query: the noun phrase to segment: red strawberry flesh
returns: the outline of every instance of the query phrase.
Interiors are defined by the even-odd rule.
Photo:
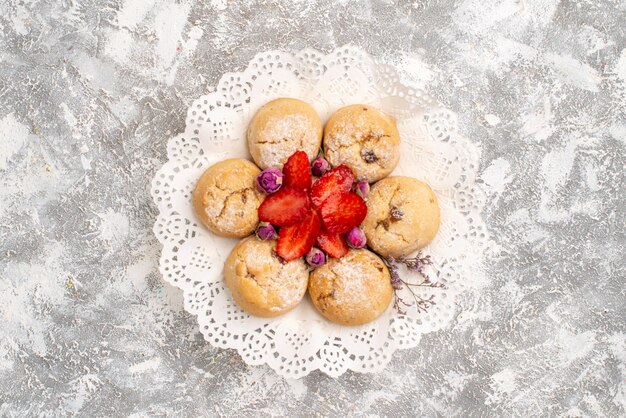
[[[353,192],[348,193],[334,194],[327,198],[321,205],[321,214],[324,226],[328,232],[340,234],[345,233],[354,227],[359,225],[365,218],[367,211],[367,207],[363,199]]]
[[[310,210],[310,204],[308,196],[305,191],[287,187],[283,187],[275,193],[267,197],[259,207],[258,211],[259,219],[264,222],[268,222],[277,226],[290,226],[302,221]]]
[[[347,165],[341,165],[327,172],[312,184],[311,167],[307,154],[302,151],[296,151],[285,163],[282,170],[284,175],[282,188],[267,197],[258,210],[259,220],[280,227],[278,237],[276,252],[285,261],[295,260],[305,255],[316,244],[332,258],[341,258],[350,251],[346,240],[345,233],[357,226],[365,219],[367,207],[363,199],[351,190],[355,179],[353,171]]]
[[[301,257],[309,251],[314,244],[321,228],[321,221],[317,211],[311,210],[300,223],[293,225],[280,228],[276,251],[279,256],[286,261],[294,260]]]
[[[291,155],[283,166],[284,182],[284,186],[300,189],[310,189],[312,181],[310,162],[306,153],[302,151],[297,151],[292,155]]]
[[[351,190],[355,177],[353,171],[345,165],[340,165],[321,176],[311,187],[311,198],[314,207],[319,208],[326,199],[332,195],[348,192]]]
[[[317,245],[331,257],[336,258],[340,258],[344,256],[349,250],[348,246],[343,235],[341,234],[333,234],[326,231],[323,228],[317,238]]]

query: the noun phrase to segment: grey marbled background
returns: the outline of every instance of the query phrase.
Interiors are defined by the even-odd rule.
[[[626,412],[626,178],[626,2],[547,0],[315,1],[62,0],[0,0],[0,416],[348,416],[624,416]],[[460,301],[458,317],[448,329],[425,336],[418,348],[397,353],[385,372],[375,375],[348,373],[336,380],[316,372],[299,381],[283,380],[267,367],[247,367],[234,352],[215,349],[202,340],[194,318],[183,311],[181,293],[162,282],[157,271],[159,246],[151,231],[156,211],[149,194],[150,179],[165,159],[166,140],[184,129],[185,112],[192,100],[216,84],[222,72],[242,69],[257,52],[273,48],[295,51],[309,46],[325,51],[347,43],[359,44],[383,61],[397,65],[406,81],[424,88],[460,115],[460,128],[482,147],[481,175],[490,199],[484,216],[503,254],[488,267],[489,285],[479,294],[468,294]]]

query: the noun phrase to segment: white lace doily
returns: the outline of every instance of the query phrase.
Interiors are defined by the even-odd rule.
[[[473,143],[458,134],[455,114],[438,106],[433,99],[421,91],[401,84],[393,67],[376,63],[365,51],[352,46],[344,46],[327,55],[308,48],[295,54],[273,51],[258,54],[243,72],[227,73],[222,77],[215,91],[196,100],[188,111],[185,132],[171,139],[167,146],[168,160],[152,180],[152,194],[160,212],[153,230],[163,247],[159,268],[165,280],[184,291],[185,309],[196,315],[204,338],[216,347],[236,349],[248,364],[256,365],[266,363],[282,376],[296,378],[318,369],[332,376],[339,376],[348,369],[363,372],[375,372],[385,367],[396,349],[416,347],[422,334],[437,330],[449,323],[455,313],[455,296],[471,283],[473,274],[489,244],[484,223],[480,216],[485,201],[484,195],[474,182],[480,153]],[[392,306],[377,320],[364,326],[350,327],[330,323],[317,313],[307,297],[293,312],[271,319],[249,316],[234,303],[223,281],[223,262],[237,241],[215,236],[203,227],[195,217],[190,197],[196,181],[207,167],[220,160],[235,157],[249,158],[245,137],[246,128],[251,117],[262,104],[279,97],[296,97],[313,104],[324,122],[332,112],[345,105],[360,103],[370,104],[396,117],[402,141],[401,161],[394,174],[408,175],[426,182],[436,191],[441,208],[441,227],[435,239],[424,251],[435,263],[429,267],[431,280],[446,284],[445,288],[415,287],[416,294],[425,299],[433,298],[436,303],[425,312],[413,304],[402,316]],[[408,303],[414,299],[405,286],[398,294]],[[404,273],[403,279],[419,283],[422,278]]]

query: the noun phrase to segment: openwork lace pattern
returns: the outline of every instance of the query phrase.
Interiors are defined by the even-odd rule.
[[[394,67],[376,63],[364,50],[346,45],[326,55],[310,48],[294,54],[277,51],[259,53],[244,71],[224,74],[214,92],[197,98],[188,111],[185,132],[172,138],[167,145],[167,161],[152,179],[152,194],[160,212],[153,230],[163,246],[160,261],[160,270],[164,279],[184,292],[185,309],[197,316],[200,329],[206,340],[216,347],[235,349],[249,365],[266,363],[283,377],[299,378],[316,369],[337,377],[349,369],[361,372],[376,372],[386,366],[395,350],[415,347],[423,334],[441,329],[449,323],[456,313],[455,298],[470,285],[490,244],[481,214],[486,199],[475,179],[480,153],[475,144],[458,133],[455,114],[439,105],[424,92],[401,84]],[[261,105],[280,96],[299,98],[313,105],[323,120],[340,107],[357,103],[370,104],[395,117],[402,137],[401,161],[394,174],[411,176],[428,183],[436,192],[441,208],[441,227],[436,239],[422,252],[431,256],[433,264],[427,267],[429,277],[444,287],[411,286],[418,297],[435,301],[425,312],[414,305],[404,309],[403,315],[391,307],[373,323],[357,327],[340,326],[324,320],[306,299],[293,311],[281,317],[268,319],[249,316],[233,302],[223,280],[223,263],[237,241],[213,235],[200,224],[193,211],[191,194],[197,180],[207,167],[226,158],[249,158],[245,136],[248,121]],[[402,271],[404,281],[420,284],[424,278],[412,272]],[[410,302],[413,298],[406,286],[398,292],[403,300]]]

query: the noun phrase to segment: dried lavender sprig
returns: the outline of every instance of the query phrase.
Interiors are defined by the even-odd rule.
[[[386,259],[383,259],[385,263],[390,271],[392,278],[392,285],[394,289],[401,288],[402,284],[409,286],[417,286],[439,288],[445,288],[445,284],[440,282],[432,282],[426,272],[425,267],[433,264],[432,260],[430,255],[422,256],[421,250],[414,258],[398,258],[390,257]],[[405,281],[399,277],[398,268],[397,264],[404,264],[408,270],[413,271],[422,276],[424,280],[419,283],[413,283]]]
[[[401,305],[406,307],[415,306],[418,312],[426,312],[429,307],[436,304],[433,295],[428,299],[424,299],[416,294],[411,286],[435,287],[440,288],[445,288],[444,283],[432,283],[425,272],[425,266],[433,264],[430,255],[422,256],[421,251],[415,257],[411,258],[400,258],[396,259],[392,257],[383,260],[385,264],[388,268],[390,273],[392,287],[394,291],[394,308],[402,315],[407,313],[400,307]],[[399,274],[397,263],[402,263],[410,270],[419,273],[425,280],[421,283],[410,283],[402,279]],[[398,295],[398,291],[401,290],[404,284],[414,299],[414,303],[407,303]]]
[[[421,250],[415,257],[411,258],[404,258],[402,257],[395,260],[397,262],[405,265],[408,270],[416,272],[423,276],[426,282],[430,282],[430,278],[428,276],[425,271],[426,266],[434,264],[433,263],[430,255],[422,255]]]
[[[394,292],[394,303],[393,308],[401,315],[405,315],[407,314],[406,310],[403,310],[400,306],[400,305],[409,306],[413,306],[410,304],[406,303],[403,299],[399,297],[397,293]]]

